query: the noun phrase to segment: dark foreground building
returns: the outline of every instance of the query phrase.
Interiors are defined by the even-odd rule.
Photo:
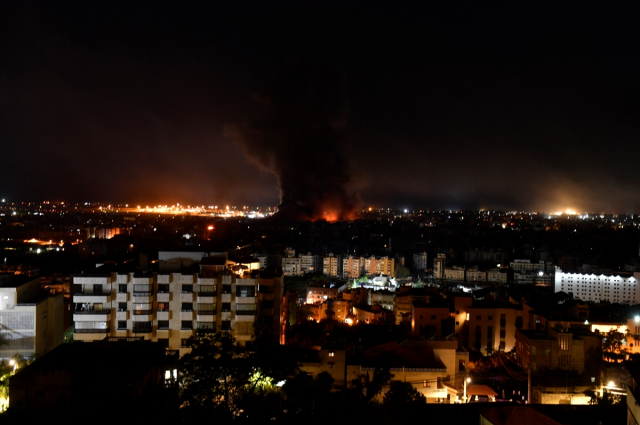
[[[178,353],[167,350],[158,343],[151,342],[136,338],[108,338],[101,342],[62,344],[10,378],[10,411],[24,410],[29,412],[84,411],[93,411],[98,412],[116,406],[121,407],[150,405],[172,380],[175,366],[178,360]]]

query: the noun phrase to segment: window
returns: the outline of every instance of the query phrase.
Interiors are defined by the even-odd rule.
[[[491,315],[489,315],[488,318],[488,320],[493,320],[493,316]]]
[[[181,347],[188,347],[188,340],[187,338],[183,338],[182,340],[181,338]]]
[[[501,330],[500,333],[500,338],[503,339],[506,337],[506,332],[505,330]]]
[[[123,321],[118,321],[117,324],[117,329],[126,329],[127,327],[127,321],[125,320]]]
[[[236,304],[236,315],[254,315],[256,312],[255,304]]]
[[[236,286],[236,295],[240,297],[255,297],[255,287],[253,286]]]
[[[197,329],[198,331],[207,332],[215,332],[216,328],[216,326],[215,322],[199,322],[201,321],[197,322]]]
[[[149,321],[145,322],[133,322],[133,333],[151,333],[152,329],[152,323]]]
[[[181,290],[182,293],[193,293],[193,284],[184,285],[183,283]]]
[[[136,315],[141,315],[152,314],[152,304],[150,303],[134,303],[133,306],[133,314]]]
[[[215,296],[216,294],[215,286],[209,285],[199,285],[198,290],[199,295],[202,296]]]
[[[189,303],[183,302],[181,306],[181,311],[190,312],[188,311],[193,311],[193,303]]]
[[[167,302],[159,302],[158,305],[158,311],[168,311],[169,309],[169,303]]]
[[[436,319],[436,315],[431,315],[431,320],[435,320]]]
[[[221,324],[221,330],[226,331],[230,331],[231,329],[231,321],[222,321]]]
[[[152,294],[152,290],[151,285],[147,284],[134,284],[133,287],[134,295],[139,296],[151,296]]]
[[[265,309],[272,309],[274,306],[274,300],[263,300],[262,303],[262,307]]]
[[[222,287],[222,293],[225,294],[231,294],[231,285],[227,284],[223,284]]]
[[[334,369],[335,365],[335,363],[331,362],[329,363],[328,364],[328,368],[330,369]]]
[[[169,348],[169,339],[160,339],[160,337],[157,341],[160,345],[161,346],[165,348]]]
[[[127,309],[127,303],[125,302],[119,302],[118,305],[118,311],[126,311]]]
[[[481,320],[481,315],[477,315],[476,318],[476,320]]]
[[[193,321],[181,321],[181,329],[186,330],[192,330],[193,328]]]
[[[231,310],[231,303],[222,303],[222,312],[230,312]]]
[[[429,388],[431,386],[429,381],[425,380],[423,382],[423,387]]]
[[[531,354],[532,356],[536,356],[537,348],[536,346],[531,346]]]
[[[168,293],[170,289],[169,288],[169,284],[158,284],[158,293]]]
[[[209,315],[215,314],[216,313],[216,309],[215,304],[211,303],[198,303],[198,314]]]
[[[167,320],[159,320],[158,323],[158,329],[162,329],[164,330],[169,329],[169,321]]]
[[[335,352],[334,351],[330,351],[329,353],[328,351],[328,355],[329,357],[333,357],[335,356]]]

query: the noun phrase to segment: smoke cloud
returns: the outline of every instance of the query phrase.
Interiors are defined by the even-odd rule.
[[[345,77],[339,69],[307,60],[293,61],[265,87],[255,95],[255,100],[262,108],[262,116],[244,125],[226,125],[224,134],[241,148],[248,159],[263,170],[277,175],[280,191],[279,216],[290,219],[315,220],[325,219],[329,221],[350,219],[353,215],[355,199],[346,189],[351,179],[345,147],[348,139],[345,130],[348,112],[348,107]]]

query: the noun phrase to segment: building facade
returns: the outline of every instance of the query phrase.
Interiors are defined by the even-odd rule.
[[[40,292],[40,279],[10,274],[0,274],[0,341],[4,341],[0,348],[0,359],[8,359],[17,355],[24,358],[37,354],[42,355],[53,349],[62,343],[63,336],[64,310],[64,298],[62,292],[55,295]]]
[[[83,275],[74,277],[74,283],[82,288],[73,295],[75,331],[74,338],[83,341],[94,341],[108,336],[119,337],[137,336],[162,343],[166,348],[179,349],[184,354],[187,339],[196,332],[208,332],[229,331],[241,344],[251,340],[254,333],[253,325],[256,318],[266,316],[272,319],[277,318],[274,328],[275,337],[279,338],[282,291],[282,275],[268,280],[257,272],[240,275],[227,271],[214,273],[203,271],[202,273],[190,274],[175,273],[143,275],[132,273],[106,273],[98,275]]]
[[[638,289],[638,279],[640,279],[640,273],[636,272],[629,276],[613,275],[603,275],[569,273],[565,273],[558,267],[556,267],[555,280],[555,292],[573,293],[573,297],[585,301],[592,301],[597,302],[608,301],[612,303],[616,303],[632,305],[640,303],[640,289]]]

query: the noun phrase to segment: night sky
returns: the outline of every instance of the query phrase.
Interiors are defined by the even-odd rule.
[[[640,5],[636,2],[411,2],[182,2],[36,2],[19,0],[0,4],[0,196],[14,200],[48,200],[276,206],[282,197],[306,205],[311,216],[317,202],[335,205],[446,209],[517,209],[545,211],[568,209],[640,214],[640,45]]]

